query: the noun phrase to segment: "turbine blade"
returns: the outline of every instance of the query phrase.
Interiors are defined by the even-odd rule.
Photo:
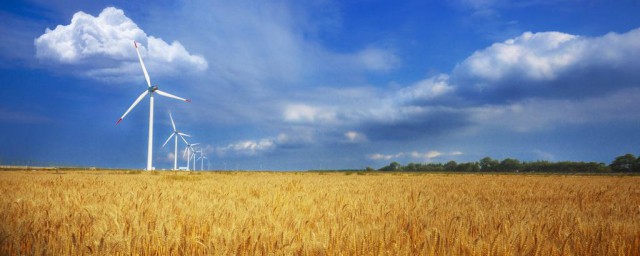
[[[183,136],[179,134],[181,139],[185,142],[185,144],[189,145],[189,144]]]
[[[134,45],[139,59],[139,61],[143,70],[146,81],[148,85],[148,87],[151,87],[150,79],[148,73],[141,57],[141,55],[138,49],[138,47],[136,41],[134,41]]]
[[[160,95],[167,97],[176,99],[188,102],[192,102],[190,100],[179,97],[165,92],[160,90],[158,90],[154,91]]]
[[[174,133],[175,131],[176,133],[176,127],[174,121],[172,117],[171,112],[169,112],[172,125]]]
[[[175,134],[176,133],[172,133],[164,143],[162,146],[163,147],[166,145]]]
[[[182,136],[192,137],[190,135],[183,133],[179,133],[181,132],[177,133]]]
[[[139,102],[147,95],[149,91],[147,90],[145,90],[134,102],[129,108],[121,117],[117,122],[116,125],[121,122],[124,118]]]

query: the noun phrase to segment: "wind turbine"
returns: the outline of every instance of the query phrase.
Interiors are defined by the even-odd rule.
[[[174,169],[172,170],[177,170],[177,164],[178,140],[178,136],[182,137],[184,136],[191,137],[190,135],[183,133],[182,133],[177,130],[173,119],[171,113],[169,113],[173,130],[171,134],[162,146],[163,147],[167,144],[172,137],[174,137],[174,142],[175,146],[174,153]]]
[[[190,164],[192,156],[191,153],[196,151],[195,150],[193,147],[194,146],[199,144],[200,143],[189,144],[184,137],[181,136],[181,138],[187,145],[183,154],[183,156],[186,155],[187,157],[187,169],[190,170]],[[195,161],[194,163],[194,170],[195,168]]]
[[[190,163],[191,161],[189,151],[189,147],[188,144],[185,148],[184,152],[183,153],[183,158],[186,157],[187,161],[187,171],[190,171]]]
[[[150,102],[149,115],[149,125],[148,146],[147,165],[146,170],[148,171],[152,170],[153,140],[153,127],[154,105],[154,94],[156,93],[163,96],[189,102],[191,101],[168,93],[160,90],[159,91],[157,86],[152,86],[150,80],[148,73],[142,59],[136,42],[134,40],[134,46],[136,50],[140,64],[144,74],[148,87],[134,102],[129,108],[122,116],[117,122],[116,125],[121,122],[126,115],[147,95],[149,95]]]
[[[200,153],[200,157],[196,160],[200,160],[201,162],[201,170],[204,170],[203,165],[204,158],[205,159],[209,159],[203,155],[203,151],[201,150],[197,152]]]
[[[197,170],[196,161],[196,154],[199,152],[194,148],[192,148],[193,155],[192,153],[191,158],[191,159],[193,162],[193,170],[195,171]]]

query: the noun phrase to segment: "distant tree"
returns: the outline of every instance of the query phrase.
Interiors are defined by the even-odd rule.
[[[486,158],[481,159],[479,163],[481,171],[487,172],[488,171],[496,171],[499,165],[499,161],[493,159],[489,157],[484,157]]]
[[[447,162],[444,166],[444,170],[447,171],[452,172],[450,171],[454,171],[458,170],[456,169],[458,165],[455,161],[451,161]]]
[[[402,165],[397,162],[393,161],[395,162],[390,163],[389,165],[384,167],[379,170],[383,171],[400,171],[402,167]]]
[[[421,171],[436,172],[440,172],[444,171],[444,168],[442,164],[440,163],[429,163],[425,165],[422,165],[420,168]]]
[[[625,155],[616,157],[615,159],[610,165],[611,170],[615,172],[627,172],[636,171],[637,167],[638,159],[632,154],[627,154]]]
[[[519,171],[522,167],[522,165],[520,161],[516,159],[508,158],[507,158],[500,162],[498,170],[505,172],[512,172]]]
[[[469,162],[465,163],[461,163],[457,165],[456,170],[460,172],[476,172],[480,171],[480,167],[478,163],[476,162]]]
[[[407,171],[414,171],[412,172],[418,171],[420,170],[421,164],[413,163],[409,163],[408,165],[404,167],[404,170]]]
[[[525,172],[548,172],[550,168],[551,165],[554,165],[548,161],[536,161],[534,162],[526,162],[528,163],[522,165],[522,171]]]
[[[368,166],[365,168],[366,173],[367,172],[375,171],[374,170],[372,167]]]

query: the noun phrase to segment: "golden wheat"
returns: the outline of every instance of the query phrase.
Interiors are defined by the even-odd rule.
[[[0,254],[37,254],[60,255],[97,254],[103,255],[126,254],[199,255],[203,254],[322,255],[636,255],[640,252],[640,177],[582,176],[563,176],[408,174],[369,173],[365,175],[345,175],[341,173],[210,173],[71,171],[65,172],[0,172]]]

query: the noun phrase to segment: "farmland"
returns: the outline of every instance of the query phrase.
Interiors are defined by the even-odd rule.
[[[495,255],[516,254],[539,255],[630,255],[640,253],[640,176],[589,176],[391,173],[300,173],[228,172],[212,173],[109,171],[0,171],[0,254],[38,254],[61,255],[96,254],[204,254],[401,255]]]

